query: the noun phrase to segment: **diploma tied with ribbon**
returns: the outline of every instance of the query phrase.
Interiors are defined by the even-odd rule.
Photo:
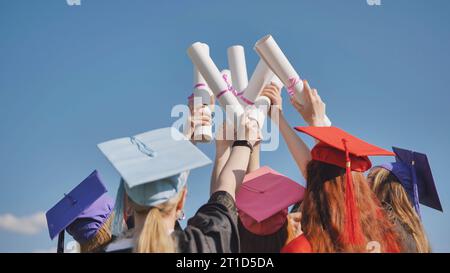
[[[193,69],[193,94],[188,98],[193,100],[194,106],[196,109],[200,106],[202,106],[203,111],[211,115],[211,99],[213,95],[208,85],[200,72],[194,64]],[[193,135],[193,139],[200,142],[210,142],[212,139],[212,125],[204,126],[200,124],[195,126]],[[205,54],[209,54],[209,46],[206,44],[202,44]],[[187,126],[191,126],[188,123]]]
[[[298,74],[293,67],[287,58],[271,35],[267,35],[255,43],[255,49],[259,55],[265,62],[270,68],[279,78],[283,83],[291,97],[294,96],[302,103],[304,101],[303,94],[303,83]],[[331,122],[327,116],[325,116],[325,122],[326,126],[331,126]]]

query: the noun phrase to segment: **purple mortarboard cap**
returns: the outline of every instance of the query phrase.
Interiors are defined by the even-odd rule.
[[[396,155],[396,162],[385,164],[380,166],[392,172],[399,180],[399,181],[411,197],[416,211],[420,216],[419,202],[422,204],[440,211],[443,211],[436,188],[429,163],[426,155],[421,153],[416,152],[409,150],[393,147],[393,150]]]
[[[77,242],[81,243],[86,242],[93,238],[98,231],[110,216],[113,210],[114,206],[114,200],[105,193],[90,206],[79,215],[76,220],[67,227],[66,230]]]
[[[83,218],[88,219],[94,213],[100,212],[102,215],[104,208],[99,210],[96,201],[100,199],[107,191],[106,188],[99,178],[97,171],[94,171],[69,193],[64,195],[64,198],[59,201],[56,205],[46,212],[46,215],[50,238],[53,239],[59,234],[64,234],[64,230],[77,220]],[[74,232],[72,233],[78,235],[82,238],[85,236]],[[89,209],[93,204],[96,204],[95,208]],[[97,217],[94,221],[98,219],[102,217]]]

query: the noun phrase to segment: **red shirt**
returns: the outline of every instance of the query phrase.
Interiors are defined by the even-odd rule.
[[[313,253],[311,245],[305,236],[302,234],[290,242],[281,249],[281,253]]]

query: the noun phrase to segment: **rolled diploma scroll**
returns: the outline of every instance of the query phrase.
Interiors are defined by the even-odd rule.
[[[209,106],[211,102],[211,98],[213,95],[203,77],[194,64],[194,87],[193,91],[194,99],[194,108],[198,107],[200,105],[204,105],[203,110],[211,115],[211,110]],[[212,125],[208,126],[196,125],[194,132],[194,140],[198,140],[202,142],[207,142],[211,141],[212,137]]]
[[[207,55],[203,49],[202,51],[202,43],[196,41],[187,51],[188,55],[191,59],[194,64],[198,69],[206,81],[211,90],[219,101],[219,102],[223,109],[232,111],[232,115],[227,114],[227,121],[231,124],[229,125],[235,126],[234,118],[239,122],[242,117],[244,111],[242,107],[234,94],[223,78],[223,77],[215,64],[208,54]]]
[[[298,74],[294,69],[284,54],[271,35],[267,35],[255,43],[255,49],[260,56],[266,63],[270,68],[280,79],[283,83],[287,90],[290,96],[295,96],[300,102],[304,102],[303,87],[303,83]],[[331,122],[327,116],[325,116],[325,126],[331,126]]]
[[[236,46],[229,47],[227,51],[228,61],[229,68],[231,72],[231,77],[233,81],[233,86],[237,91],[238,93],[243,91],[247,87],[248,83],[247,69],[246,64],[244,49],[241,45],[234,45]]]
[[[239,97],[242,104],[246,106],[248,105],[252,105],[258,97],[264,86],[268,84],[272,78],[273,78],[274,74],[263,60],[260,60],[257,65],[254,71],[246,89],[245,89],[243,94]]]
[[[255,119],[258,123],[261,129],[262,129],[264,122],[271,105],[271,101],[268,97],[264,96],[260,96],[255,100],[254,104],[254,108],[253,108],[247,113],[249,119]],[[270,83],[270,82],[274,83],[280,90],[283,86],[283,84],[276,75],[272,75],[272,78],[268,81],[267,81],[266,85]]]

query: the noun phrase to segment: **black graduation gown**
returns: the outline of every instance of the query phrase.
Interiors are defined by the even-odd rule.
[[[177,222],[173,233],[172,234],[178,253],[237,253],[240,251],[239,234],[237,223],[237,215],[235,202],[231,195],[224,191],[220,191],[213,194],[207,203],[201,207],[193,217],[189,219],[186,228],[183,230]],[[129,243],[126,248],[118,249],[114,247],[112,251],[109,251],[107,247],[105,252],[128,252],[132,252],[132,247]],[[127,239],[120,239],[110,244],[120,244],[120,240],[129,240]]]
[[[182,253],[237,253],[240,251],[239,234],[237,223],[237,214],[234,199],[227,192],[221,191],[213,194],[210,198],[207,204],[203,205],[192,218],[188,220],[187,227],[183,230],[175,230],[172,235],[175,240],[177,248],[177,252]]]

